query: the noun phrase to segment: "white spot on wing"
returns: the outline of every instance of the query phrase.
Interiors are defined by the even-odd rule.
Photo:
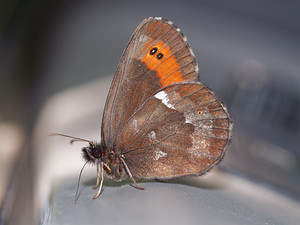
[[[206,148],[210,146],[210,144],[205,140],[201,140],[200,143],[202,148]]]
[[[185,122],[186,123],[194,124],[195,122],[195,120],[196,122],[198,118],[197,118],[196,114],[195,114],[188,112],[184,112]]]
[[[151,131],[148,135],[150,140],[155,140],[156,138],[156,133],[153,131]]]
[[[175,109],[174,105],[169,102],[169,99],[167,93],[163,92],[165,91],[161,91],[157,93],[154,97],[161,100],[163,104],[167,106],[168,108]]]
[[[137,132],[138,131],[137,122],[137,120],[135,118],[133,121],[134,128]]]
[[[185,123],[191,123],[192,125],[192,122],[188,116],[185,116]]]
[[[157,160],[161,158],[166,156],[168,154],[164,152],[159,149],[156,149],[155,152],[155,160]]]

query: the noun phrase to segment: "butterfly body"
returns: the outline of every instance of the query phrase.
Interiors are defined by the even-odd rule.
[[[115,180],[120,180],[124,179],[124,168],[120,159],[123,155],[119,152],[116,152],[115,149],[109,148],[111,149],[109,149],[98,143],[93,143],[93,144],[86,147],[82,148],[83,157],[88,163],[95,164],[99,161],[103,162],[103,168],[108,176]]]

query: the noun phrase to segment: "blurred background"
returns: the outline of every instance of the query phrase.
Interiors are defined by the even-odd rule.
[[[46,147],[43,143],[33,144],[34,136],[41,119],[41,114],[48,101],[58,94],[83,84],[102,79],[108,89],[111,80],[123,51],[133,31],[142,20],[150,16],[159,16],[171,20],[185,33],[198,61],[201,80],[214,90],[226,103],[234,120],[234,130],[233,141],[222,165],[222,169],[266,185],[298,201],[300,196],[300,55],[300,5],[298,1],[268,0],[260,0],[246,1],[242,0],[158,1],[72,1],[5,0],[0,2],[0,182],[1,224],[32,224],[36,220],[34,212],[34,198],[36,190],[36,171],[40,168],[34,163],[40,160],[34,150],[38,145],[41,151]],[[95,138],[100,137],[100,124],[103,106],[107,93],[106,89],[95,101],[84,100],[86,105],[93,105],[98,111],[98,116],[89,119],[93,121],[93,126],[98,129]],[[67,115],[54,115],[66,118],[77,111],[69,110]],[[89,86],[91,93],[100,87]],[[59,106],[63,108],[68,106],[69,100]],[[77,104],[78,110],[82,109],[83,105]],[[85,123],[85,118],[80,118],[81,123]],[[54,112],[62,109],[50,108]],[[78,98],[73,98],[74,102],[79,102]],[[84,139],[90,137],[83,134]]]

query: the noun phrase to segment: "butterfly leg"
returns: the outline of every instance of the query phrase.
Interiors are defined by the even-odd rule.
[[[97,189],[99,185],[100,181],[100,175],[99,168],[99,164],[97,161],[97,181],[95,186],[91,188],[96,189]]]
[[[144,188],[138,186],[138,185],[132,175],[128,167],[123,158],[120,158],[124,166],[126,171],[129,176],[129,177],[135,185],[133,186],[136,188],[140,190],[144,190]]]
[[[98,175],[101,179],[100,180],[100,187],[99,184],[97,185],[99,186],[98,193],[92,198],[94,199],[98,198],[100,196],[102,189],[104,179],[103,174],[104,174],[103,169],[104,171],[103,167],[103,163],[100,159],[100,163],[99,163],[100,165],[101,174],[99,173],[100,171],[98,170],[97,169]],[[98,179],[97,180],[98,182]]]

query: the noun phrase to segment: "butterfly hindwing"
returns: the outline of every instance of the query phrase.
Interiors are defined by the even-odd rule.
[[[125,161],[133,176],[143,178],[155,178],[162,179],[178,177],[189,175],[200,175],[204,173],[221,160],[230,141],[231,137],[232,121],[225,106],[215,95],[211,90],[199,82],[172,84],[160,90],[148,99],[130,119],[126,123],[118,135],[116,141],[116,149],[122,149]]]
[[[108,96],[105,107],[102,123],[102,142],[104,146],[110,147],[118,132],[131,115],[135,113],[147,99],[160,89],[165,86],[175,83],[198,80],[198,66],[194,56],[185,37],[177,27],[170,21],[159,18],[148,18],[143,21],[134,32],[125,50],[121,59]]]

